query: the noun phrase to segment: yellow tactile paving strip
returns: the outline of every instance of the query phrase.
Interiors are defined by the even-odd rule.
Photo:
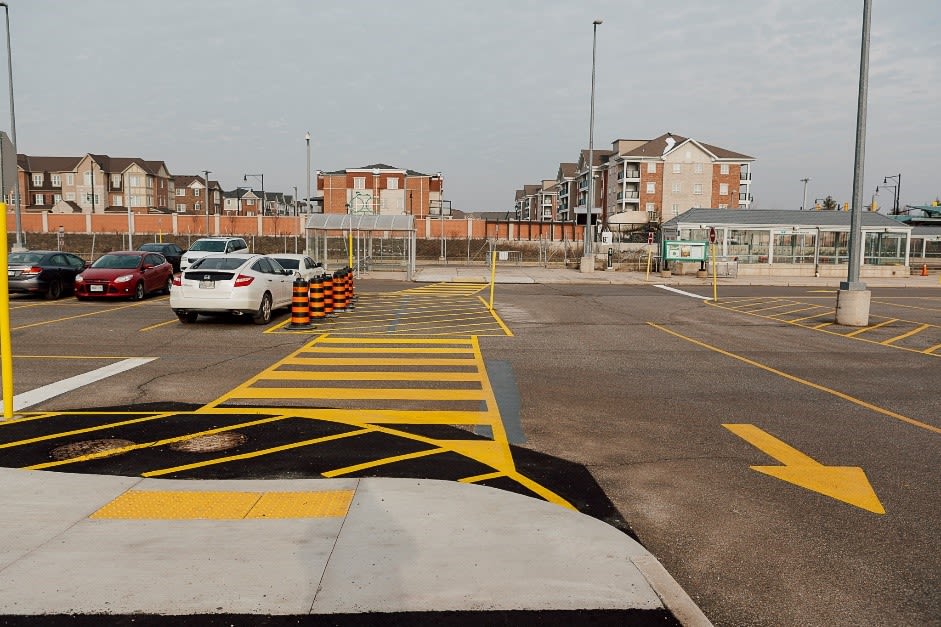
[[[153,520],[187,520],[202,519],[225,520],[256,519],[286,519],[342,517],[347,513],[354,494],[353,490],[314,492],[159,491],[132,490],[124,493],[91,515],[92,519]]]
[[[728,298],[717,302],[705,301],[711,306],[826,333],[852,339],[936,357],[941,356],[941,326],[907,319],[883,316],[870,316],[870,325],[860,328],[844,328],[835,324],[834,302],[824,304],[779,297],[748,297],[744,298]]]

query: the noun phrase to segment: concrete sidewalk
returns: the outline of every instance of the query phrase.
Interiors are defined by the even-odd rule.
[[[6,535],[0,546],[0,615],[126,614],[189,615],[218,614],[289,615],[408,612],[532,610],[631,610],[631,616],[669,622],[671,614],[684,625],[708,625],[709,621],[650,553],[628,536],[597,519],[538,500],[487,487],[443,481],[380,478],[249,481],[181,481],[0,469],[0,488],[5,504],[0,520]],[[340,507],[317,510],[299,504],[321,498]],[[208,517],[193,502],[212,506]],[[272,501],[294,505],[270,508]],[[247,505],[232,507],[243,496]],[[265,498],[270,505],[257,515]]]
[[[505,266],[496,267],[495,282],[509,284],[554,284],[666,285],[691,285],[712,286],[712,277],[698,278],[694,275],[676,275],[665,278],[654,272],[649,273],[615,270],[609,271],[599,270],[589,273],[583,273],[575,269],[532,266]],[[442,265],[418,266],[414,278],[415,282],[477,282],[490,283],[490,269],[482,266]],[[824,277],[772,276],[744,276],[740,277],[717,277],[718,287],[735,285],[758,286],[801,286],[837,289],[844,278]],[[924,276],[905,276],[886,278],[863,278],[863,282],[868,287],[941,287],[941,278],[937,275]],[[383,278],[396,273],[373,272],[364,274],[364,278]]]

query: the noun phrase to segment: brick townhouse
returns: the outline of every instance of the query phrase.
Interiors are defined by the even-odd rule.
[[[188,214],[206,215],[208,203],[210,214],[222,214],[223,202],[223,191],[218,181],[209,179],[209,188],[207,194],[207,181],[203,176],[193,175],[177,175],[173,177],[175,188],[174,209],[177,213]]]
[[[553,221],[557,220],[558,193],[555,179],[545,179],[538,185],[524,185],[523,189],[517,191],[515,208],[517,219],[528,221]]]
[[[349,213],[358,214],[413,215],[417,217],[444,215],[450,215],[449,202],[443,197],[443,177],[442,173],[428,174],[379,163],[372,165],[329,172],[317,172],[317,189],[323,198],[323,214]]]
[[[173,208],[174,180],[163,161],[151,161],[136,157],[122,158],[88,153],[81,157],[51,157],[18,155],[18,173],[20,180],[21,208],[28,212],[48,211],[56,213],[91,213],[126,212],[129,206],[134,213],[169,212]],[[13,203],[12,192],[8,202]]]
[[[652,140],[617,139],[612,142],[612,149],[594,150],[592,168],[588,166],[589,150],[581,150],[577,163],[561,162],[551,189],[556,195],[556,209],[551,218],[546,211],[533,212],[528,190],[532,185],[516,191],[514,200],[518,219],[572,221],[583,225],[587,214],[588,178],[590,170],[595,176],[592,216],[612,228],[639,228],[649,223],[662,223],[694,207],[731,208],[748,208],[752,201],[751,185],[753,157],[672,133],[666,133]]]

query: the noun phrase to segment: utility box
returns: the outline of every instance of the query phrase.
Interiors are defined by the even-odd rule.
[[[0,131],[0,191],[4,200],[9,197],[9,192],[15,189],[17,172],[17,160],[13,144],[6,132]]]

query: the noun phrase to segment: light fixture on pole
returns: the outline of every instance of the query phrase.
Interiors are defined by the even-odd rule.
[[[310,208],[311,198],[311,164],[310,141],[311,136],[309,132],[305,133],[307,163],[306,170],[306,178],[307,184],[306,188],[307,192],[306,199],[307,206],[306,207],[307,213],[312,213]]]
[[[806,206],[807,194],[807,187],[808,183],[811,179],[808,177],[799,180],[803,182],[803,198],[801,206],[801,211],[805,210]]]
[[[894,180],[895,184],[891,186],[895,187],[895,191],[893,209],[893,215],[898,215],[900,212],[900,205],[899,201],[900,197],[901,173],[897,174],[898,175],[884,177],[883,185],[887,187],[888,180]]]
[[[210,190],[209,175],[212,171],[204,170],[205,177],[206,193],[206,212],[207,236],[211,236],[210,217],[210,200],[211,194]]]
[[[264,174],[243,174],[243,182],[247,182],[248,177],[260,178],[261,184],[262,199],[261,200],[261,215],[265,215],[266,211],[266,197],[264,185]]]
[[[298,190],[297,186],[293,186],[294,194],[293,200],[294,216],[297,217],[298,215],[298,197],[297,199]]]
[[[596,19],[593,24],[592,68],[591,75],[590,116],[589,143],[588,172],[588,196],[586,202],[586,222],[584,236],[584,247],[582,263],[582,271],[594,271],[594,264],[591,235],[592,213],[594,201],[594,175],[593,152],[594,115],[595,103],[595,74],[596,54],[597,26],[603,23],[602,20]]]
[[[17,151],[17,146],[12,69],[12,57],[10,33],[9,8],[6,2],[0,2],[5,12],[7,44],[8,70],[8,81],[11,129],[11,139],[13,151],[14,171],[16,171]],[[21,219],[20,196],[19,177],[18,172],[14,179],[14,204],[15,226],[15,241],[12,251],[25,251]]]

